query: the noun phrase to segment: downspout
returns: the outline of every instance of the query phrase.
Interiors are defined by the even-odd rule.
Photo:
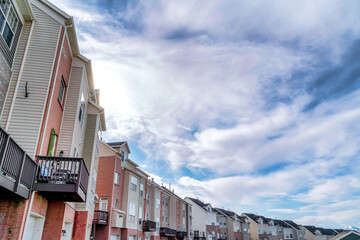
[[[34,27],[36,21],[34,20],[33,19],[31,26],[30,31],[27,42],[24,54],[24,57],[21,65],[19,74],[17,82],[15,89],[12,103],[10,109],[9,114],[6,125],[5,130],[6,131],[8,131],[12,113],[13,111],[16,99],[16,98],[20,84],[22,75],[23,73],[24,67],[28,52],[30,43],[31,40]]]

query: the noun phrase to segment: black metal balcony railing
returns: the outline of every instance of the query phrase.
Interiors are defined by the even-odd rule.
[[[176,230],[164,227],[160,227],[159,235],[162,236],[172,237],[176,237],[177,233],[177,231]]]
[[[0,195],[0,196],[9,198],[18,197],[28,199],[30,195],[33,185],[34,181],[34,177],[37,165],[16,142],[1,128],[0,129],[0,193],[4,192],[5,193]]]
[[[108,223],[108,217],[109,213],[107,211],[95,210],[94,213],[93,223],[103,225],[107,225]]]
[[[89,176],[89,174],[83,159],[81,158],[52,157],[48,156],[37,156],[38,169],[37,171],[34,188],[38,192],[50,200],[56,200],[78,202],[84,202],[86,198]]]
[[[155,232],[156,230],[156,222],[154,221],[148,220],[144,220],[143,223],[143,231],[148,232]]]
[[[178,231],[177,234],[177,239],[183,239],[187,237],[187,232],[183,231]]]

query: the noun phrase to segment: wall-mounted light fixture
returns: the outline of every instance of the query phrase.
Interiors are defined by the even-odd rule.
[[[62,236],[65,237],[66,237],[66,230],[62,230]]]

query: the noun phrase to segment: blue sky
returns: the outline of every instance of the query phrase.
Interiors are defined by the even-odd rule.
[[[159,181],[166,183],[170,182],[180,196],[196,196],[216,206],[230,208],[238,212],[252,212],[268,216],[295,220],[299,223],[327,227],[360,226],[360,166],[359,161],[360,139],[360,14],[360,3],[356,1],[249,1],[228,0],[224,1],[163,0],[111,1],[52,0],[55,4],[75,18],[81,49],[86,56],[92,59],[96,86],[101,90],[101,104],[106,110],[107,125],[106,140],[128,140],[132,151],[132,158]]]

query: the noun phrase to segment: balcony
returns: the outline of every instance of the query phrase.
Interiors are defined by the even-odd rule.
[[[156,222],[148,220],[144,220],[143,223],[143,231],[148,232],[155,232],[156,230]]]
[[[183,231],[178,231],[177,234],[177,239],[183,239],[187,237],[187,232]]]
[[[36,171],[37,165],[25,152],[1,127],[0,130],[0,195],[2,199],[29,199],[32,189],[34,181],[34,176]]]
[[[37,191],[42,195],[49,200],[76,202],[84,202],[86,198],[89,176],[87,168],[82,158],[51,157],[47,156],[37,156],[38,169],[36,173],[34,188]]]
[[[109,215],[107,211],[95,210],[94,213],[93,223],[96,224],[103,225],[107,225],[108,223],[108,215]]]
[[[161,236],[170,237],[176,237],[177,235],[177,231],[169,228],[164,227],[160,227],[159,235]]]

